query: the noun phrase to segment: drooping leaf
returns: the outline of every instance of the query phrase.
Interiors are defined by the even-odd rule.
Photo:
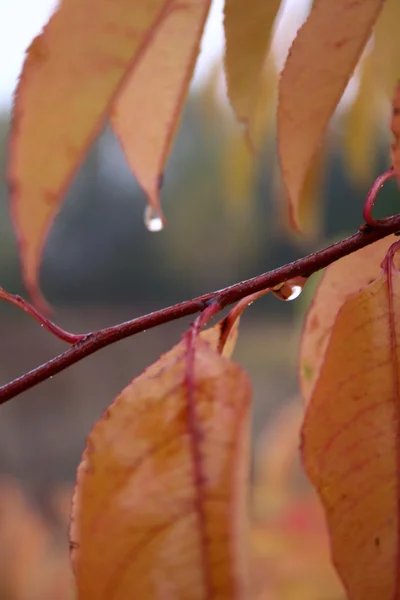
[[[224,17],[224,24],[226,44],[225,59],[225,69],[229,99],[239,121],[247,124],[252,117],[256,102],[260,79],[270,43],[272,28],[282,0],[259,0],[253,1],[250,8],[247,0],[225,0]]]
[[[269,53],[259,76],[258,88],[252,112],[249,115],[248,121],[247,136],[251,147],[256,151],[260,151],[267,138],[275,124],[275,118],[276,96],[278,76],[277,68],[272,53]]]
[[[40,301],[37,278],[41,253],[51,223],[59,209],[64,194],[88,147],[100,130],[113,100],[127,76],[138,63],[144,48],[151,40],[157,27],[171,8],[172,0],[115,0],[63,0],[42,33],[30,45],[17,89],[13,117],[8,175],[11,186],[12,215],[18,234],[25,283],[34,298]]]
[[[383,272],[376,280],[346,300],[338,314],[318,381],[315,386],[306,414],[302,434],[302,451],[305,468],[323,503],[330,532],[333,561],[344,583],[350,600],[392,600],[398,597],[399,583],[398,561],[400,540],[399,529],[399,504],[400,493],[398,459],[399,454],[400,360],[400,320],[398,308],[400,300],[400,279],[397,260],[391,247],[383,264]]]
[[[394,141],[391,147],[391,162],[394,170],[397,176],[398,184],[400,181],[400,81],[396,86],[392,102],[392,108],[391,129],[394,139]]]
[[[378,277],[381,270],[381,263],[390,245],[396,240],[395,236],[390,236],[341,259],[327,267],[316,292],[306,317],[301,342],[299,357],[299,376],[302,395],[304,400],[308,402],[322,367],[334,324],[339,310],[347,298]]]
[[[304,244],[304,240],[311,241],[309,240],[317,241],[320,237],[322,232],[323,218],[323,207],[319,201],[320,197],[323,192],[323,180],[325,172],[325,167],[328,150],[328,144],[318,148],[312,160],[303,185],[299,199],[299,215],[303,228],[301,237],[297,231],[293,229],[288,213],[288,197],[282,181],[281,172],[278,161],[274,162],[274,181],[276,208],[281,226],[287,236],[300,244]]]
[[[318,239],[321,234],[323,226],[323,207],[320,199],[323,195],[323,182],[325,171],[325,167],[328,150],[326,145],[317,148],[316,152],[313,157],[308,171],[303,184],[299,200],[299,219],[303,226],[303,230],[309,239]]]
[[[185,339],[129,385],[120,395],[91,432],[79,471],[73,509],[72,540],[72,556],[80,598],[108,599],[112,596],[115,600],[169,598],[180,599],[247,598],[246,568],[247,552],[246,521],[247,433],[250,398],[250,384],[243,370],[217,353],[201,336],[195,343],[192,361]]]
[[[316,0],[313,4],[309,17],[298,33],[290,50],[280,81],[278,97],[278,144],[283,178],[291,205],[291,217],[294,228],[301,229],[299,214],[299,200],[306,175],[318,146],[321,141],[327,125],[340,99],[360,57],[385,0]]]
[[[376,78],[382,86],[387,98],[391,100],[396,83],[400,78],[400,39],[398,26],[400,19],[400,3],[396,0],[386,0],[384,7],[377,21],[374,33],[374,45],[372,55],[374,63]]]
[[[227,200],[232,209],[243,217],[249,206],[249,200],[252,196],[258,165],[258,154],[262,149],[274,125],[274,110],[276,99],[276,91],[277,71],[273,56],[269,54],[259,75],[258,91],[252,111],[248,118],[246,131],[244,136],[241,127],[234,123],[227,126],[223,149],[221,153],[222,173]]]
[[[234,125],[227,130],[223,151],[220,158],[222,163],[221,167],[223,181],[226,194],[226,198],[229,205],[229,209],[241,215],[241,219],[248,212],[249,200],[253,193],[253,188],[257,166],[256,160],[252,153],[240,128]]]
[[[199,51],[200,41],[209,9],[211,0],[189,0],[183,4],[181,0],[173,0],[170,11],[157,31],[151,45],[147,48],[141,61],[122,89],[113,107],[111,115],[111,124],[121,143],[129,165],[146,193],[152,209],[158,214],[162,214],[159,199],[160,182],[176,130],[178,126]]]
[[[359,86],[357,94],[346,115],[345,128],[344,150],[346,169],[356,185],[365,185],[371,180],[379,147],[379,124],[381,120],[381,109],[380,96],[373,68],[373,53],[369,52],[362,60]]]

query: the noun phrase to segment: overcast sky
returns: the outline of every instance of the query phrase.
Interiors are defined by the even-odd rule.
[[[12,96],[23,61],[25,51],[34,36],[38,34],[57,4],[57,0],[0,0],[0,107],[10,105]],[[213,0],[213,5],[205,35],[205,41],[196,72],[196,82],[201,81],[205,74],[212,58],[221,53],[223,48],[222,17],[223,0]],[[288,35],[294,35],[294,32],[305,12],[305,8],[309,0],[285,0],[285,16],[289,17],[290,25],[286,27]]]

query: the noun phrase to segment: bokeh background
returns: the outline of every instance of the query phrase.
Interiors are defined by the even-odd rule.
[[[375,86],[368,51],[350,84],[314,166],[305,193],[308,232],[301,237],[290,231],[277,162],[274,118],[277,72],[295,32],[307,14],[308,1],[284,1],[275,36],[273,60],[265,71],[265,90],[270,90],[257,134],[259,152],[252,157],[227,103],[222,72],[222,2],[214,2],[198,68],[164,178],[162,200],[168,226],[154,234],[146,229],[143,216],[146,200],[128,168],[117,140],[107,126],[88,154],[70,188],[46,247],[41,276],[42,289],[54,309],[53,320],[73,332],[86,332],[120,322],[258,274],[295,259],[354,231],[361,224],[363,200],[374,178],[389,166],[389,98]],[[181,320],[125,340],[104,350],[0,407],[0,559],[0,599],[9,600],[72,598],[66,536],[70,494],[86,436],[95,420],[125,385],[178,340],[190,321]],[[261,524],[254,533],[263,581],[259,598],[337,600],[343,596],[327,564],[316,561],[326,544],[323,521],[301,474],[297,453],[297,435],[300,419],[296,365],[296,357],[302,322],[316,282],[310,281],[297,301],[287,303],[269,295],[258,301],[244,315],[235,357],[249,372],[254,386],[254,510]],[[21,280],[16,242],[9,214],[6,177],[7,151],[12,96],[25,48],[43,24],[54,3],[47,0],[0,0],[0,220],[0,284],[8,291],[25,295]],[[62,351],[65,347],[15,307],[0,303],[0,384],[4,384]],[[398,192],[390,181],[381,194],[377,215],[398,212]],[[300,560],[304,538],[311,547],[315,535],[317,549],[305,566]],[[266,560],[270,566],[269,577],[265,575]]]

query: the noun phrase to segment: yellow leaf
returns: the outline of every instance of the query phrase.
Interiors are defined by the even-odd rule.
[[[400,81],[396,86],[392,101],[392,113],[390,126],[393,136],[394,140],[391,146],[391,160],[392,166],[396,174],[397,178],[398,185],[400,185]]]
[[[82,160],[87,149],[101,128],[114,97],[127,76],[136,66],[147,43],[151,42],[155,29],[168,13],[173,0],[114,0],[63,0],[40,36],[34,40],[28,50],[15,100],[8,172],[11,188],[12,215],[18,234],[25,283],[36,301],[40,301],[37,278],[41,253],[51,223],[59,209],[67,187]]]
[[[309,17],[298,33],[290,50],[280,81],[278,96],[278,146],[283,178],[290,200],[292,225],[300,230],[299,201],[306,176],[313,157],[321,141],[327,125],[340,99],[360,57],[385,0],[316,0],[313,5]]]
[[[319,377],[337,314],[347,298],[378,277],[381,270],[381,262],[390,245],[397,239],[394,235],[379,241],[335,262],[326,269],[307,314],[302,335],[299,359],[299,374],[301,391],[304,400],[308,402]]]
[[[287,209],[288,201],[287,193],[282,184],[278,163],[274,163],[274,181],[275,193],[277,201],[277,210],[279,218],[286,235],[301,244],[307,243],[311,240],[317,241],[322,233],[322,218],[323,208],[319,200],[320,196],[323,192],[323,181],[325,170],[327,152],[327,144],[318,148],[313,158],[305,179],[298,202],[299,210],[299,216],[303,226],[303,230],[301,236],[292,228]]]
[[[256,151],[260,151],[270,131],[274,127],[275,117],[276,96],[278,77],[277,69],[271,52],[269,53],[259,77],[258,92],[256,96],[252,111],[249,113],[247,134],[250,144]]]
[[[305,468],[323,503],[330,532],[333,561],[344,583],[350,600],[393,600],[399,597],[398,549],[399,545],[399,425],[400,317],[398,309],[400,301],[400,277],[392,246],[383,264],[383,272],[375,281],[347,299],[337,316],[322,368],[308,407],[302,433],[302,449]]]
[[[318,148],[312,159],[310,167],[306,175],[299,200],[299,218],[309,239],[317,239],[321,233],[322,225],[322,204],[319,199],[323,194],[323,179],[325,171],[327,148],[323,146]]]
[[[262,71],[268,52],[273,25],[282,0],[257,0],[252,2],[250,7],[247,0],[225,0],[224,23],[226,43],[225,62],[225,69],[227,81],[228,95],[236,116],[240,122],[248,123],[252,116],[256,102]]]
[[[199,51],[199,46],[210,5],[210,0],[188,0],[184,3],[180,0],[173,0],[170,11],[156,32],[152,43],[146,50],[141,61],[122,89],[113,107],[111,118],[111,124],[123,147],[127,160],[139,183],[147,195],[149,203],[156,212],[162,215],[159,198],[160,183],[176,129],[177,129]]]
[[[349,174],[357,185],[368,184],[374,171],[377,152],[379,148],[379,124],[381,120],[381,105],[372,63],[373,55],[371,51],[362,61],[359,89],[356,97],[348,110],[345,120],[345,128],[344,151],[346,168]]]
[[[375,28],[374,37],[373,59],[376,72],[376,76],[382,85],[388,99],[392,98],[393,92],[398,79],[400,79],[400,38],[399,33],[400,11],[400,3],[396,0],[386,0],[383,10],[379,17]]]
[[[169,598],[180,599],[247,598],[247,527],[246,520],[247,439],[250,398],[250,384],[242,369],[218,354],[201,338],[196,341],[191,358],[186,338],[136,379],[122,392],[91,432],[79,471],[73,507],[72,556],[80,597],[108,600],[111,596],[117,600]]]
[[[228,203],[230,208],[237,212],[242,214],[248,212],[249,204],[249,199],[252,195],[257,165],[254,157],[240,129],[234,126],[227,132],[223,150],[221,151],[222,171],[222,175]]]

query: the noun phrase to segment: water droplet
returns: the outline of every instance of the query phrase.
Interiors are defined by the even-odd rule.
[[[162,230],[164,226],[164,222],[163,215],[158,210],[153,208],[151,205],[147,205],[145,209],[144,216],[144,222],[147,229],[151,232],[157,232]]]
[[[303,289],[306,282],[307,282],[307,278],[300,276],[288,281],[273,288],[271,290],[276,297],[284,301],[290,301],[295,299],[299,297]]]

